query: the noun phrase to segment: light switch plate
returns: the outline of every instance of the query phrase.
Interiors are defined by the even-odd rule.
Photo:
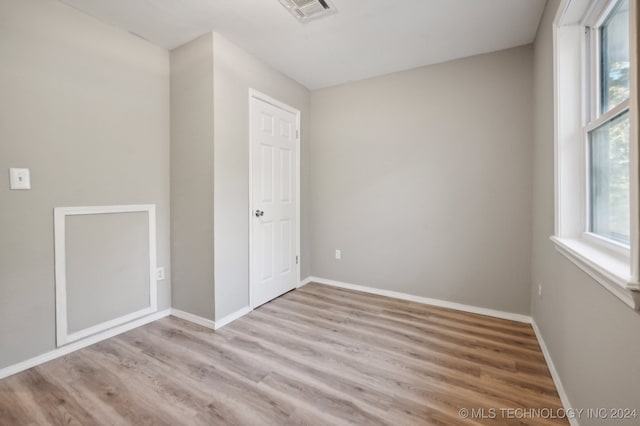
[[[30,170],[26,168],[10,168],[10,188],[13,190],[26,190],[31,189],[30,178]]]

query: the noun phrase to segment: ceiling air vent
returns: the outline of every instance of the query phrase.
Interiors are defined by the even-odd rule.
[[[334,5],[328,0],[280,0],[280,3],[297,19],[301,22],[306,22],[320,18],[334,13],[337,11]]]

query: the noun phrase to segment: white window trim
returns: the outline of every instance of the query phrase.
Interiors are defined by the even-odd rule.
[[[631,99],[587,126],[594,102],[585,102],[591,94],[598,94],[593,89],[588,74],[586,56],[591,54],[584,32],[585,20],[574,17],[594,16],[594,10],[601,11],[594,21],[602,21],[612,6],[602,9],[609,0],[596,0],[587,4],[578,0],[563,0],[554,23],[555,158],[555,235],[550,237],[558,251],[627,305],[640,311],[640,283],[638,275],[640,265],[638,253],[640,249],[638,195],[640,188],[638,177],[638,97],[632,88]],[[630,249],[612,242],[586,231],[587,203],[586,183],[587,179],[586,130],[618,113],[628,106],[630,110],[630,168],[631,238]],[[637,87],[637,40],[632,37],[630,45],[631,88]],[[637,10],[635,1],[630,1],[631,31],[635,34]]]

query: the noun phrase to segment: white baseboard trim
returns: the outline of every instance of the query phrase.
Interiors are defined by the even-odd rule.
[[[307,277],[306,279],[302,280],[299,284],[297,288],[300,288],[308,284],[313,281],[313,277]]]
[[[202,317],[183,311],[173,308],[171,310],[171,315],[178,318],[200,325],[204,327],[209,328],[214,330],[216,329],[216,325],[215,321]]]
[[[158,312],[149,315],[99,333],[78,341],[66,345],[29,359],[7,367],[0,369],[0,379],[2,379],[63,356],[115,336],[152,322],[170,315],[170,309]]]
[[[29,359],[4,368],[0,369],[0,380],[5,378],[63,356],[123,333],[171,315],[214,330],[217,330],[252,311],[250,307],[247,306],[216,321],[211,320],[173,308],[154,313],[119,326],[110,329],[66,345]]]
[[[215,328],[216,330],[221,328],[236,320],[252,311],[252,309],[249,305],[237,311],[230,314],[216,321],[215,322]]]
[[[435,299],[427,298],[393,291],[374,288],[360,285],[352,284],[316,277],[309,277],[300,284],[299,288],[311,282],[357,291],[425,304],[494,317],[518,322],[531,324],[544,356],[565,411],[573,408],[543,338],[541,332],[533,318],[529,316],[467,305]],[[575,418],[569,418],[570,426],[579,426],[579,421]]]
[[[525,315],[495,310],[452,302],[413,295],[399,292],[352,284],[316,277],[309,277],[305,283],[312,282],[323,284],[335,287],[368,293],[383,296],[409,301],[472,313],[503,319],[524,323],[531,323],[531,317]]]
[[[0,369],[0,380],[26,370],[92,345],[99,342],[171,315],[214,330],[219,329],[252,311],[251,307],[247,306],[216,321],[211,320],[173,308],[160,311],[72,343],[10,366]],[[504,319],[531,324],[540,346],[565,410],[572,408],[571,404],[541,333],[535,321],[530,317],[524,315],[505,312],[407,294],[403,293],[325,279],[317,277],[308,277],[299,284],[298,289],[312,282],[357,291],[425,304],[442,307]],[[568,420],[572,426],[579,426],[579,422],[575,417]]]
[[[542,334],[534,319],[532,319],[531,323],[549,369],[556,388],[560,397],[561,401],[566,412],[573,407],[564,388],[549,351],[542,336]],[[579,422],[577,418],[569,418],[570,425],[575,426],[579,426]]]
[[[171,315],[184,320],[215,330],[219,329],[252,311],[252,309],[248,306],[247,306],[222,318],[219,320],[215,321],[176,309],[171,309]]]

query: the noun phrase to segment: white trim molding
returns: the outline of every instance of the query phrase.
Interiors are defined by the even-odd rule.
[[[216,329],[215,325],[215,321],[202,317],[180,310],[173,308],[171,310],[171,316],[185,320],[210,329],[214,330]]]
[[[300,288],[312,282],[313,281],[313,277],[308,277],[306,278],[300,282],[297,288]]]
[[[563,385],[550,353],[542,336],[542,334],[535,320],[532,317],[531,324],[538,341],[540,347],[545,359],[554,383],[566,413],[572,412],[571,410],[572,406]],[[572,426],[580,426],[576,417],[567,418]]]
[[[508,320],[529,324],[531,324],[552,377],[565,411],[571,412],[572,405],[571,404],[544,340],[541,332],[533,318],[527,315],[512,313],[435,299],[422,297],[403,293],[375,288],[316,277],[311,276],[300,283],[298,289],[311,282],[351,290],[357,291],[435,306],[441,307]],[[572,426],[579,426],[579,421],[575,418],[568,418],[569,421]]]
[[[0,369],[0,380],[5,378],[53,360],[118,335],[169,316],[173,316],[199,325],[213,330],[217,330],[247,314],[253,310],[247,306],[222,318],[218,321],[214,321],[183,311],[173,308],[168,309],[148,315],[108,329],[97,333],[80,340],[55,349],[45,353],[7,367]]]
[[[582,239],[560,238],[551,236],[551,240],[555,243],[556,250],[630,307],[635,310],[640,310],[640,285],[636,282],[630,282],[628,271],[629,264],[615,256],[607,253],[601,250],[594,249],[592,245],[585,243]]]
[[[222,318],[215,321],[215,329],[217,330],[240,318],[249,313],[253,310],[249,305],[245,307],[240,309],[230,314],[229,314]]]
[[[167,309],[144,317],[93,335],[82,340],[72,343],[10,366],[0,369],[0,380],[5,378],[63,356],[126,332],[168,316],[171,314],[171,310]]]
[[[171,315],[176,317],[202,326],[213,330],[217,330],[251,312],[253,309],[247,306],[224,317],[216,321],[211,320],[200,316],[176,309],[175,308],[171,309]]]
[[[639,209],[640,179],[638,175],[638,128],[637,33],[636,2],[629,2],[630,29],[631,33],[630,56],[631,96],[608,112],[599,114],[599,69],[597,39],[598,29],[613,7],[617,4],[615,0],[562,0],[554,21],[553,33],[554,41],[554,65],[555,143],[555,231],[551,238],[557,251],[632,309],[640,310],[640,218]],[[626,247],[590,233],[589,216],[588,138],[591,131],[624,111],[630,111],[630,246]]]
[[[144,317],[157,311],[156,251],[156,217],[155,204],[141,205],[90,206],[84,207],[59,207],[54,209],[54,239],[55,273],[56,325],[56,345],[60,347],[72,342],[80,340],[125,323]],[[69,333],[67,319],[66,258],[66,217],[76,215],[90,215],[124,213],[135,213],[145,211],[148,215],[149,273],[149,306],[145,308],[73,333]]]
[[[19,363],[0,369],[0,379],[2,379],[53,360],[136,328],[169,316],[173,316],[202,326],[214,330],[219,329],[239,318],[251,312],[251,308],[247,306],[216,321],[211,320],[173,308],[161,311],[93,335],[79,341],[61,347]],[[563,385],[541,333],[535,321],[529,316],[488,309],[396,292],[315,277],[308,277],[299,284],[298,288],[312,282],[357,291],[442,307],[514,321],[531,324],[542,351],[565,410],[569,410],[572,406]],[[571,426],[579,426],[577,419],[569,418]]]
[[[316,277],[308,277],[303,285],[312,282],[350,290],[358,291],[403,300],[429,305],[452,309],[460,311],[483,315],[508,320],[524,323],[531,323],[531,317],[526,315],[495,310],[436,299],[428,298],[394,291],[347,283]]]

